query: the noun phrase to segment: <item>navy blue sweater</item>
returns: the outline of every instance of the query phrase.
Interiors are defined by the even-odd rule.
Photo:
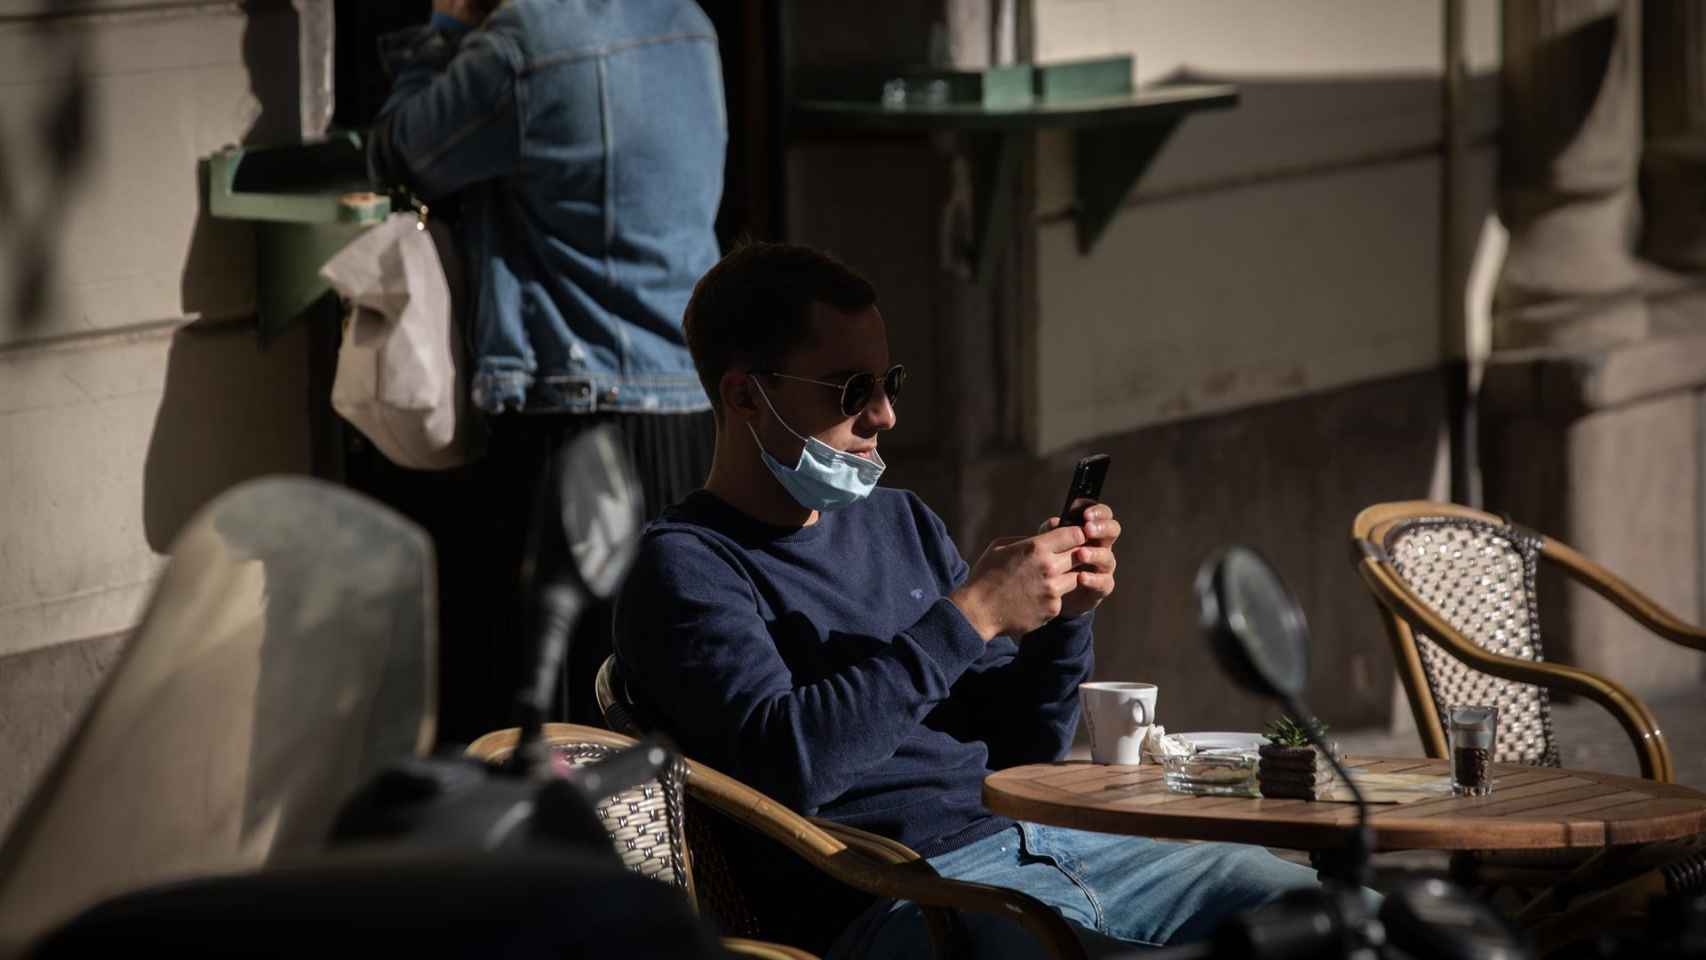
[[[1078,716],[1076,685],[1088,676],[1092,659],[1091,616],[1051,623],[1018,642],[1003,637],[986,644],[946,597],[969,573],[939,518],[910,492],[879,488],[866,500],[799,529],[760,524],[701,489],[650,525],[618,606],[615,643],[620,665],[641,714],[677,740],[686,753],[755,787],[801,813],[828,818],[896,839],[928,858],[994,833],[1009,822],[986,811],[981,800],[982,779],[994,768],[1060,759],[1070,744]]]

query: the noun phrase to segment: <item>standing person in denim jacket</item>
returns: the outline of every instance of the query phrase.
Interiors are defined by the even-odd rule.
[[[682,333],[682,315],[694,283],[719,257],[713,226],[721,197],[727,126],[716,34],[693,0],[436,0],[430,24],[382,38],[381,53],[395,85],[370,134],[369,163],[377,183],[406,185],[438,210],[452,200],[472,291],[467,310],[473,404],[493,417],[487,455],[474,469],[471,527],[439,547],[471,551],[467,571],[445,571],[446,620],[442,725],[448,738],[464,739],[509,721],[510,697],[519,674],[519,570],[535,485],[556,445],[591,422],[613,421],[623,428],[654,512],[700,484],[708,472],[715,427]],[[589,715],[591,674],[608,648],[608,614],[587,617],[575,639],[571,705],[575,719]]]

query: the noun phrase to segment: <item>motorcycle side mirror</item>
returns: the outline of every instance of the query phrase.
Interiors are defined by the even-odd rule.
[[[566,661],[573,628],[589,602],[606,600],[616,595],[637,554],[644,517],[643,496],[618,429],[604,423],[579,432],[557,448],[539,491],[540,504],[524,571],[532,608],[530,671],[517,695],[516,710],[521,739],[504,769],[516,774],[545,775],[548,767],[540,740],[542,727]]]
[[[1374,840],[1362,791],[1325,739],[1301,699],[1308,676],[1308,628],[1295,598],[1264,559],[1248,547],[1230,546],[1211,556],[1199,570],[1195,585],[1200,625],[1222,669],[1246,690],[1279,701],[1300,724],[1356,800],[1357,822],[1341,851],[1316,850],[1320,872],[1331,882],[1321,890],[1298,891],[1229,922],[1217,934],[1216,955],[1265,957],[1318,955],[1345,950],[1344,930],[1369,947],[1388,936],[1402,955],[1482,960],[1520,960],[1528,955],[1520,939],[1487,905],[1439,880],[1403,887],[1387,899],[1379,914],[1384,926],[1370,923],[1361,889],[1372,879],[1368,864]]]
[[[1324,859],[1323,873],[1330,872],[1355,885],[1366,885],[1369,879],[1368,862],[1372,841],[1363,794],[1323,735],[1302,697],[1308,674],[1308,631],[1304,616],[1292,594],[1261,555],[1247,547],[1232,545],[1211,556],[1199,570],[1195,586],[1201,627],[1222,669],[1246,690],[1277,701],[1307,732],[1310,741],[1355,799],[1358,818],[1344,852]]]
[[[1245,546],[1230,546],[1212,557],[1200,568],[1195,587],[1199,608],[1199,623],[1222,669],[1244,688],[1263,697],[1292,701],[1303,694],[1308,674],[1308,628],[1301,610],[1278,576],[1261,556]]]
[[[617,429],[606,424],[580,433],[555,458],[553,481],[556,489],[562,529],[571,559],[570,567],[591,597],[604,601],[614,595],[636,556],[644,516],[639,484]]]

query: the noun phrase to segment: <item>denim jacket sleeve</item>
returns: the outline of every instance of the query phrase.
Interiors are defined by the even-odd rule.
[[[371,177],[379,184],[405,184],[428,200],[451,194],[472,183],[508,175],[517,167],[522,142],[521,53],[513,38],[500,30],[480,29],[461,36],[429,25],[388,35],[381,40],[381,58],[394,79],[393,89],[370,133],[368,156]]]

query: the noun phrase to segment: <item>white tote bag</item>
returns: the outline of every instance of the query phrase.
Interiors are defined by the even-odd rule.
[[[398,466],[435,471],[460,466],[471,459],[468,399],[466,395],[464,346],[452,312],[460,286],[460,264],[443,224],[426,221],[412,212],[397,212],[349,243],[321,268],[320,274],[348,304],[332,392],[332,407]]]

